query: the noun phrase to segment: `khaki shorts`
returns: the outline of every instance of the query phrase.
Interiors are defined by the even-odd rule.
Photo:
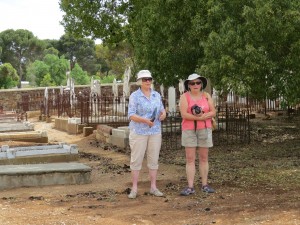
[[[213,146],[212,137],[212,129],[208,128],[204,129],[200,129],[195,132],[194,130],[186,130],[182,131],[182,146],[187,147],[206,147],[208,148]]]
[[[158,169],[158,163],[160,150],[161,148],[162,136],[161,134],[147,135],[140,135],[133,133],[135,132],[130,132],[129,137],[129,142],[131,150],[131,154],[130,165],[131,170],[141,170],[143,161],[145,154],[147,155],[147,166],[149,169],[156,170]]]

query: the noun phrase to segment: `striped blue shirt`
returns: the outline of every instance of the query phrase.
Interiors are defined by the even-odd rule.
[[[160,112],[165,109],[164,108],[164,107],[161,100],[161,95],[157,92],[151,89],[150,99],[147,98],[143,93],[140,88],[134,92],[130,95],[129,101],[128,112],[128,117],[130,120],[130,116],[135,115],[150,119],[155,109],[157,110],[155,118],[154,124],[155,125],[150,128],[148,124],[143,123],[135,122],[131,120],[129,124],[129,129],[133,132],[139,135],[147,135],[160,134],[161,132],[161,121],[159,120]]]

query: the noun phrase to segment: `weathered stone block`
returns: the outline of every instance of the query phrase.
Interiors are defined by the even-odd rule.
[[[129,136],[128,135],[127,136],[126,131],[119,129],[113,129],[112,132],[112,136],[115,137],[125,138]]]
[[[3,189],[22,187],[37,186],[55,185],[62,184],[83,184],[90,183],[91,168],[83,164],[79,163],[72,162],[70,163],[57,163],[25,165],[4,165],[0,166],[0,190]]]
[[[124,138],[116,136],[113,136],[112,134],[111,139],[111,144],[115,145],[122,148],[127,148],[125,147],[129,146],[129,140],[128,138]]]
[[[97,130],[100,132],[107,133],[111,135],[112,133],[113,127],[112,127],[105,125],[101,125],[103,124],[97,126]]]
[[[77,125],[78,124],[70,123],[68,125],[68,132],[67,130],[68,134],[77,134]]]
[[[86,137],[92,134],[93,134],[93,132],[94,128],[92,127],[84,127],[83,130],[83,136]]]

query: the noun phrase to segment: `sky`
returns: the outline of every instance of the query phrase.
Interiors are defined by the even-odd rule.
[[[0,32],[9,29],[17,30],[18,29],[25,29],[31,31],[35,37],[36,36],[40,39],[54,39],[58,40],[64,33],[64,27],[60,25],[60,21],[62,21],[62,17],[64,13],[60,10],[59,5],[59,0],[0,0]]]

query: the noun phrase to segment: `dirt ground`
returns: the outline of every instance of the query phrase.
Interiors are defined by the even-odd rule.
[[[161,160],[158,176],[158,187],[166,196],[160,198],[149,195],[149,189],[150,185],[145,164],[141,173],[137,199],[131,200],[126,197],[131,186],[129,164],[129,150],[106,145],[96,142],[94,136],[71,135],[54,129],[52,123],[40,122],[36,119],[31,119],[35,126],[35,130],[47,130],[49,143],[64,142],[71,144],[77,144],[80,154],[80,162],[92,167],[91,183],[82,185],[63,185],[36,187],[27,187],[0,191],[0,224],[29,225],[73,225],[77,224],[84,225],[94,224],[115,225],[205,225],[213,224],[222,225],[252,225],[256,224],[273,225],[300,225],[300,138],[299,125],[292,123],[276,124],[272,121],[266,121],[264,125],[254,124],[252,129],[253,141],[250,145],[240,146],[221,146],[212,148],[210,154],[210,170],[209,181],[216,190],[215,194],[204,194],[199,189],[200,181],[197,181],[196,194],[188,197],[179,196],[179,192],[186,186],[184,155],[184,151],[176,152],[161,152]],[[9,143],[18,145],[21,143]]]

